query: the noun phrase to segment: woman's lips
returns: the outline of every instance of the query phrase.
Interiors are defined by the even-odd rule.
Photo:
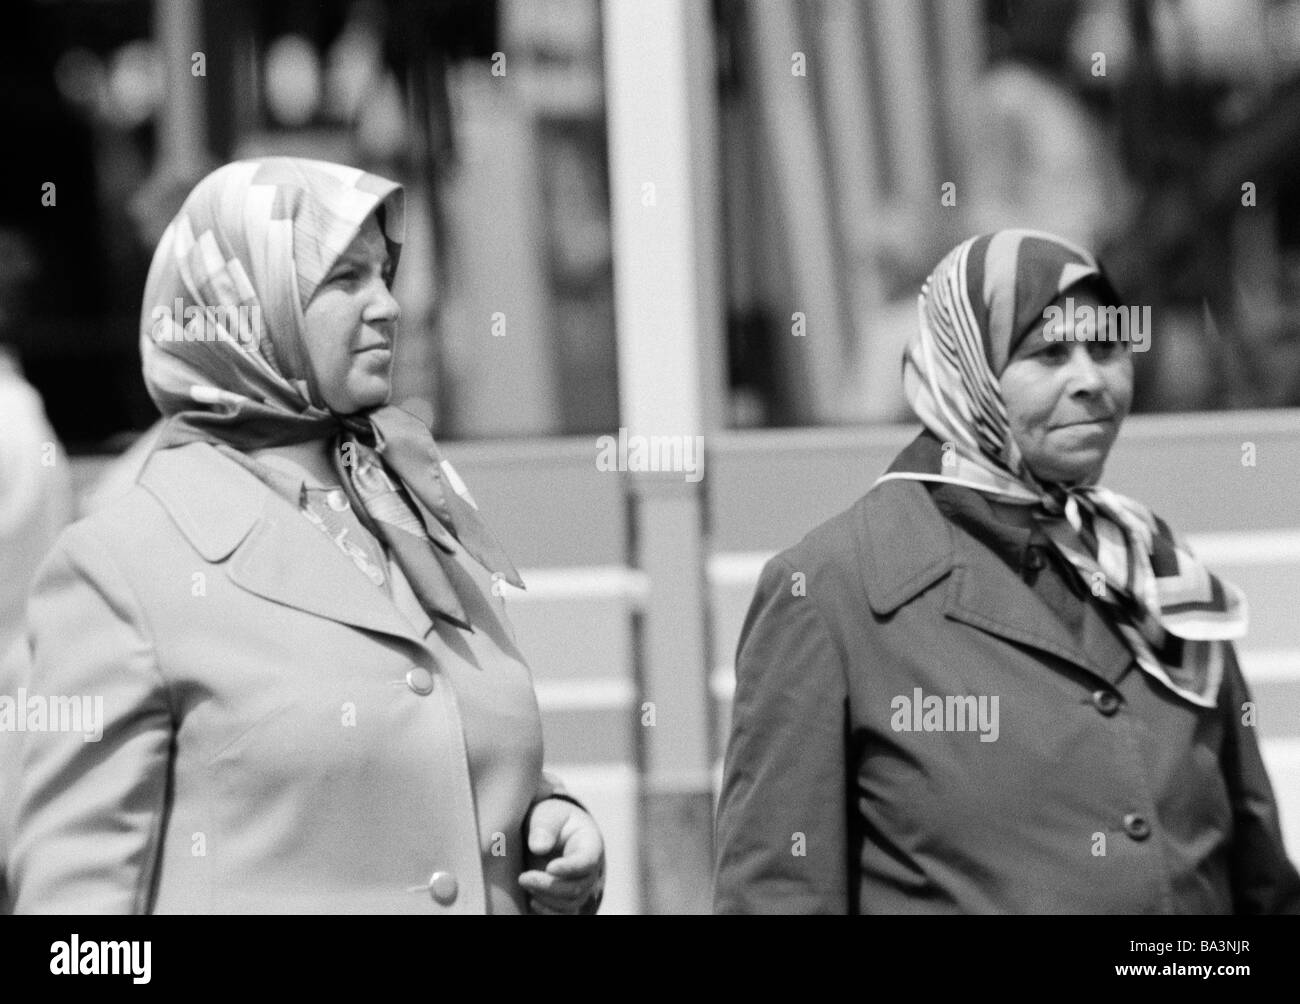
[[[1101,440],[1111,437],[1113,428],[1113,419],[1096,419],[1088,420],[1056,426],[1052,431],[1066,433],[1076,440]]]
[[[387,345],[379,344],[368,348],[357,350],[353,356],[366,371],[378,373],[385,372],[391,367],[393,358],[391,348]]]

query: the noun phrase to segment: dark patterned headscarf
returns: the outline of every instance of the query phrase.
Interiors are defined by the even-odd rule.
[[[331,439],[337,472],[362,521],[389,547],[427,611],[463,625],[468,623],[437,557],[451,550],[452,537],[485,568],[521,587],[519,574],[484,523],[455,471],[440,453],[427,427],[417,417],[390,405],[346,416],[333,413],[324,403],[309,364],[304,338],[304,309],[327,274],[372,214],[379,220],[395,267],[403,230],[404,192],[399,184],[340,164],[279,157],[235,162],[217,169],[196,186],[158,243],[146,284],[141,330],[144,379],[153,399],[168,420],[156,449],[202,440],[237,453],[319,439]]]
[[[1237,587],[1211,574],[1161,519],[1139,502],[1097,485],[1058,484],[1041,481],[1030,471],[1011,432],[998,378],[1020,341],[1043,323],[1044,311],[1058,296],[1085,281],[1097,285],[1115,304],[1114,291],[1094,256],[1060,237],[1029,230],[1007,230],[968,239],[946,255],[923,285],[919,300],[919,329],[906,350],[903,363],[904,392],[921,422],[943,442],[942,459],[935,470],[893,472],[882,478],[946,482],[965,486],[1007,502],[1030,505],[1048,538],[1112,614],[1141,668],[1181,697],[1199,706],[1214,707],[1224,668],[1227,640],[1244,636],[1247,624],[1246,599]]]

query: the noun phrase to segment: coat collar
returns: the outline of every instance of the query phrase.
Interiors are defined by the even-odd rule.
[[[265,488],[256,478],[206,444],[192,443],[155,452],[146,461],[137,481],[157,498],[198,553],[211,563],[226,559],[246,537],[260,516]]]
[[[869,605],[878,615],[887,616],[949,573],[953,565],[954,531],[931,501],[923,484],[911,481],[886,481],[871,489],[862,500],[862,519],[858,528],[864,551],[864,575]]]
[[[138,481],[157,498],[195,550],[209,562],[226,562],[227,574],[236,585],[271,601],[354,626],[423,644],[422,635],[386,595],[369,583],[342,552],[330,544],[291,505],[247,471],[204,442],[160,450],[150,457]]]
[[[1102,621],[1103,616],[1092,603],[1085,607],[1083,645],[1079,644],[1041,598],[986,546],[955,527],[942,515],[921,482],[896,480],[880,483],[863,498],[858,531],[864,554],[864,579],[869,606],[877,615],[887,616],[947,576],[944,615],[1006,639],[1062,658],[1114,685],[1128,671],[1134,659],[1130,651]]]

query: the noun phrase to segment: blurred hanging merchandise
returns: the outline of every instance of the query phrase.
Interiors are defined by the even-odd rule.
[[[1104,250],[1131,299],[1164,307],[1170,351],[1142,361],[1139,402],[1160,410],[1300,405],[1300,327],[1293,319],[1300,304],[1293,269],[1300,257],[1295,165],[1300,154],[1300,4],[1290,1],[1268,5],[1242,0],[1212,4],[1201,1],[1184,5],[1131,3],[1126,10],[1134,47],[1133,72],[1114,82],[1120,144],[1141,199],[1112,245]],[[1187,385],[1200,386],[1199,393],[1187,394]]]
[[[51,322],[52,334],[35,338],[34,380],[59,371],[66,386],[48,394],[51,418],[79,450],[130,439],[155,417],[137,375],[138,295],[153,247],[193,184],[220,162],[281,153],[351,163],[404,181],[411,203],[398,294],[405,315],[395,374],[395,399],[430,418],[442,436],[469,438],[603,431],[617,425],[618,414],[599,0],[324,0],[312,3],[262,4],[248,0],[15,0],[35,31],[54,51],[48,101],[83,128],[90,157],[77,148],[77,133],[61,140],[60,205],[75,197],[87,262],[78,271],[78,298],[45,271],[37,283],[50,302],[85,306],[76,324]],[[76,400],[95,400],[93,429],[72,408]],[[112,382],[95,381],[105,368],[91,353],[112,357]],[[40,75],[17,66],[23,80]]]
[[[910,330],[905,319],[914,315],[915,289],[907,289],[939,250],[964,230],[973,87],[979,59],[979,12],[973,5],[821,0],[798,4],[726,0],[721,4],[723,147],[728,222],[733,380],[741,388],[740,405],[761,424],[818,424],[889,420],[899,417],[902,401],[896,387],[898,351]],[[951,207],[939,202],[945,183],[958,195]],[[755,400],[767,405],[755,414]]]
[[[399,348],[395,396],[409,407],[432,412],[440,435],[467,438],[592,431],[618,424],[597,0],[538,0],[498,3],[373,1],[336,5],[343,16],[337,32],[311,23],[298,28],[321,52],[310,56],[292,32],[277,37],[268,48],[259,88],[276,128],[237,129],[239,155],[292,152],[355,163],[407,180],[412,207],[398,295],[403,304],[405,338]]]
[[[461,395],[456,415],[465,434],[501,436],[543,432],[595,432],[617,427],[618,411],[599,19],[595,0],[511,0],[500,5],[501,46],[490,62],[465,62],[450,77],[450,98],[458,113],[460,169],[447,180],[446,203],[456,250],[447,257],[451,271],[446,309],[450,366],[475,393]]]
[[[1154,307],[1158,341],[1169,349],[1138,358],[1138,409],[1254,407],[1300,404],[1300,326],[1293,321],[1300,282],[1300,189],[1291,167],[1300,151],[1300,2],[1253,0],[1048,0],[1032,5],[993,0],[981,5],[921,0],[808,0],[798,3],[723,0],[719,3],[733,397],[732,420],[737,425],[834,424],[907,418],[898,387],[898,355],[915,327],[915,297],[921,281],[942,250],[971,233],[1018,225],[1053,230],[1100,248],[1128,297]],[[1259,201],[1242,203],[1248,180]]]
[[[310,122],[321,105],[322,91],[320,60],[314,45],[301,35],[290,33],[275,39],[267,49],[264,61],[265,98],[269,111],[279,124],[288,128],[299,128]]]

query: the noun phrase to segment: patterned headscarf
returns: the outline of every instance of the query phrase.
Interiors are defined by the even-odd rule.
[[[924,284],[919,299],[919,330],[904,353],[903,376],[905,394],[921,422],[944,443],[937,470],[891,472],[882,478],[945,482],[965,486],[1007,502],[1029,505],[1050,541],[1112,615],[1142,669],[1181,697],[1199,706],[1214,707],[1224,669],[1227,640],[1244,636],[1247,623],[1245,598],[1237,587],[1212,575],[1160,518],[1139,502],[1097,485],[1044,483],[1031,473],[1012,435],[998,378],[1020,341],[1043,323],[1044,309],[1067,290],[1085,280],[1119,303],[1097,260],[1086,251],[1054,235],[1028,230],[1007,230],[968,239],[945,256]]]
[[[347,166],[303,159],[279,157],[228,163],[198,183],[160,240],[146,283],[141,326],[142,369],[149,393],[168,421],[156,449],[207,440],[253,470],[243,453],[262,448],[329,438],[338,475],[362,522],[388,546],[427,611],[467,627],[469,622],[439,561],[439,550],[450,552],[452,536],[485,568],[521,587],[519,574],[478,514],[462,482],[439,451],[427,427],[416,417],[392,405],[344,416],[330,411],[320,395],[306,351],[304,311],[315,291],[372,214],[380,223],[395,268],[403,230],[404,192],[399,184]]]

